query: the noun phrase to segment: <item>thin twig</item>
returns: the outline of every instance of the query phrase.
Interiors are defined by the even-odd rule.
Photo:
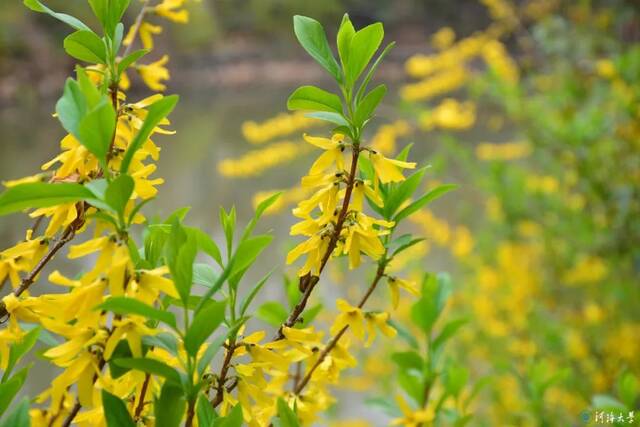
[[[123,53],[123,57],[126,57],[130,52],[132,46],[133,46],[135,39],[139,32],[140,27],[143,21],[144,17],[149,9],[148,5],[147,7],[148,0],[143,0],[142,8],[137,16],[131,31],[133,31],[134,35],[131,41],[125,48]]]
[[[224,397],[225,385],[227,378],[228,373],[234,352],[236,348],[235,339],[230,339],[229,343],[226,349],[226,352],[218,379],[216,387],[216,394],[214,398],[211,403],[214,408],[218,406],[222,401]],[[232,386],[235,387],[235,382]]]
[[[274,339],[277,340],[284,338],[283,332],[283,328],[293,326],[298,320],[305,308],[309,298],[315,286],[319,280],[319,276],[322,272],[336,246],[346,218],[356,176],[359,156],[361,150],[358,142],[354,142],[352,149],[352,159],[343,202],[336,224],[326,251],[321,262],[317,276],[306,275],[300,278],[300,288],[303,292],[301,299],[296,305],[285,322],[280,327]],[[223,401],[224,385],[233,353],[227,350],[227,355],[221,369],[216,395],[211,403],[214,408],[218,406]],[[232,391],[237,385],[238,381],[236,380],[226,387],[227,392]]]
[[[348,179],[342,206],[326,251],[321,261],[317,276],[307,275],[300,278],[300,289],[303,290],[303,295],[290,314],[284,324],[282,324],[278,330],[276,337],[278,340],[284,338],[283,331],[283,327],[293,327],[306,307],[309,298],[313,289],[318,282],[319,278],[336,246],[338,242],[348,211],[351,196],[355,181],[360,150],[358,142],[354,142],[352,149],[352,160]]]
[[[139,401],[134,413],[134,419],[138,419],[141,415],[144,408],[144,402],[146,394],[151,377],[151,375],[147,373],[141,389]]]
[[[349,327],[349,325],[345,325],[332,339],[325,347],[312,367],[298,384],[294,390],[294,394],[299,394],[310,380],[313,373],[331,351],[337,344]],[[358,308],[362,308],[365,304],[377,286],[380,279],[384,276],[385,264],[381,263],[378,268],[376,275],[372,283],[362,298],[358,305]]]
[[[57,252],[65,246],[68,242],[72,240],[76,232],[84,223],[84,206],[78,216],[65,230],[61,238],[55,243],[27,276],[22,280],[20,285],[12,292],[16,297],[19,296],[27,290],[34,282],[36,277],[47,264],[53,259]],[[8,313],[5,302],[0,302],[0,324],[4,321]]]
[[[337,344],[341,338],[348,329],[350,325],[345,325],[330,341],[321,352],[316,361],[305,375],[301,381],[300,380],[294,389],[294,394],[299,395],[311,379],[314,372],[320,365]],[[385,274],[386,263],[383,256],[383,260],[379,263],[375,278],[372,282],[367,291],[363,296],[357,307],[361,309],[365,304],[377,286],[379,282]]]

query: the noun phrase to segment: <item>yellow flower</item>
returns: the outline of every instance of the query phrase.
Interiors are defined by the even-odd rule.
[[[163,91],[166,89],[166,85],[161,82],[170,78],[169,70],[164,66],[168,62],[169,58],[168,55],[164,55],[161,59],[146,65],[138,65],[137,70],[145,83],[151,90],[159,91]]]
[[[348,302],[343,299],[337,299],[336,304],[341,313],[338,315],[330,329],[330,333],[334,336],[338,334],[344,327],[348,326],[354,335],[361,340],[363,340],[365,332],[364,323],[365,320],[364,315],[361,309],[357,307],[351,306]]]
[[[324,235],[314,235],[309,239],[301,243],[291,250],[287,255],[287,264],[291,264],[298,258],[304,254],[308,254],[307,259],[303,267],[298,272],[298,276],[303,276],[310,272],[315,275],[318,274],[322,258],[326,252],[331,237]]]
[[[157,15],[162,16],[174,22],[179,23],[187,23],[189,18],[189,14],[187,10],[179,8],[184,7],[185,0],[164,0],[161,4],[157,5],[154,9],[154,11]]]
[[[456,35],[453,29],[449,27],[443,27],[433,34],[431,38],[431,42],[432,46],[439,50],[443,50],[448,48],[452,45],[455,40]]]
[[[344,135],[335,133],[331,139],[309,136],[305,133],[302,137],[309,143],[326,151],[315,160],[309,171],[309,175],[315,175],[323,172],[334,163],[338,171],[342,171],[344,168],[344,164],[343,153],[346,146],[344,142]]]
[[[431,406],[426,409],[413,410],[401,395],[396,395],[396,401],[404,417],[395,419],[391,423],[391,425],[401,425],[407,427],[416,427],[421,426],[425,423],[429,423],[435,419],[435,413]]]
[[[276,137],[285,136],[299,130],[320,125],[324,122],[319,120],[306,117],[304,112],[294,112],[296,113],[286,114],[281,113],[274,117],[266,120],[262,123],[258,123],[254,121],[248,121],[243,123],[241,128],[243,136],[252,144],[260,144],[268,141]]]
[[[294,142],[284,141],[275,142],[264,148],[260,149],[252,150],[237,158],[230,158],[222,160],[218,164],[218,170],[221,175],[228,177],[249,177],[259,175],[268,170],[306,154],[310,147]]]
[[[393,337],[398,333],[395,329],[388,324],[389,317],[389,313],[384,312],[378,313],[370,312],[365,314],[365,318],[367,331],[367,340],[365,343],[365,347],[369,347],[373,342],[376,336],[376,329],[380,330],[385,336],[389,337]]]
[[[16,287],[21,283],[20,272],[24,272],[31,271],[44,255],[48,247],[48,241],[40,238],[31,240],[29,232],[26,240],[17,244],[12,247],[0,252],[0,283],[4,283],[4,280],[9,277],[12,287]]]
[[[381,220],[375,220],[360,212],[355,212],[353,217],[342,232],[346,237],[342,252],[349,255],[349,268],[353,269],[358,267],[361,262],[361,252],[364,253],[372,259],[377,260],[383,255],[385,250],[379,238],[380,235],[388,234],[388,230],[377,230],[373,228],[373,224],[384,227],[393,227],[394,223]]]
[[[397,308],[399,301],[399,289],[401,288],[405,290],[415,296],[419,296],[420,292],[418,288],[416,283],[412,281],[408,281],[401,279],[395,277],[389,276],[388,281],[392,297],[392,304],[394,308]]]
[[[377,176],[382,183],[395,182],[399,182],[405,179],[399,169],[399,168],[410,169],[415,169],[416,163],[412,162],[408,162],[387,158],[380,154],[372,150],[369,155]]]
[[[378,191],[374,190],[371,186],[369,180],[364,180],[356,179],[353,187],[350,205],[351,210],[362,212],[363,208],[364,200],[366,195],[376,206],[383,207],[383,201]]]
[[[144,48],[147,49],[153,49],[154,45],[153,40],[153,35],[159,34],[163,31],[162,27],[151,24],[147,22],[143,22],[140,26],[139,31],[140,39]]]

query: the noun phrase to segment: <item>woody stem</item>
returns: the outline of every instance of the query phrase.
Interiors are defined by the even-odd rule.
[[[230,339],[229,344],[226,350],[226,354],[222,365],[216,389],[216,394],[214,398],[211,403],[214,408],[218,406],[222,401],[224,397],[225,384],[232,359],[233,354],[236,348],[235,339]]]
[[[294,394],[299,395],[311,379],[314,372],[338,343],[341,338],[348,329],[350,325],[345,325],[331,340],[322,351],[313,365],[294,389]],[[361,299],[357,307],[360,309],[364,306],[371,295],[376,288],[379,282],[385,274],[386,263],[383,256],[382,261],[379,262],[375,277],[368,289]]]
[[[134,36],[130,43],[126,47],[123,53],[123,57],[126,57],[129,53],[134,43],[135,38],[138,34],[141,25],[146,14],[148,10],[148,5],[147,7],[148,0],[143,0],[142,8],[137,16],[132,28]]]
[[[65,244],[72,240],[75,235],[75,233],[82,225],[84,221],[82,213],[80,213],[76,219],[66,228],[61,237],[49,250],[28,275],[23,279],[18,287],[13,292],[14,296],[19,296],[27,290],[35,282],[35,278],[48,263],[53,259],[57,252],[65,246]],[[0,302],[0,319],[4,319],[8,314],[5,302]]]
[[[280,327],[277,334],[276,339],[281,339],[284,337],[283,332],[283,327],[292,327],[298,320],[306,306],[313,289],[318,282],[319,278],[336,246],[338,242],[348,211],[349,204],[355,181],[360,150],[359,141],[353,141],[351,165],[344,196],[343,203],[326,251],[322,259],[319,267],[317,276],[313,276],[309,274],[300,278],[300,289],[303,289],[303,295],[286,320]]]

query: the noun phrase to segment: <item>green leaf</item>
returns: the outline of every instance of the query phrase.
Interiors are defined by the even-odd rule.
[[[445,274],[440,274],[436,275],[428,274],[425,278],[422,288],[421,298],[411,307],[411,317],[415,324],[419,326],[426,335],[430,334],[433,326],[440,314],[451,292],[451,286],[449,277]]]
[[[207,400],[206,395],[202,394],[198,397],[196,404],[196,414],[198,421],[198,427],[211,427],[218,416],[217,415],[212,407],[211,403]]]
[[[133,356],[128,342],[126,339],[121,339],[117,344],[114,350],[108,363],[109,367],[109,371],[112,378],[116,379],[120,377],[130,371],[130,369],[122,367],[114,363],[115,360],[131,358]],[[151,337],[144,336],[143,341],[146,345],[146,340]]]
[[[275,267],[263,277],[252,289],[249,294],[245,297],[241,303],[240,307],[240,316],[244,315],[248,309],[251,303],[260,290],[264,285],[267,281],[275,269]]]
[[[340,126],[350,126],[350,125],[346,118],[342,115],[334,112],[314,112],[305,114],[305,117],[312,118],[325,121],[336,124]]]
[[[178,371],[166,364],[156,359],[146,358],[121,358],[114,360],[114,364],[123,368],[134,369],[147,373],[165,378],[168,381],[179,385],[181,381]]]
[[[216,283],[219,277],[214,268],[207,264],[201,263],[196,263],[193,267],[193,281],[194,283],[206,286],[210,288]]]
[[[122,296],[113,296],[95,308],[110,311],[117,314],[124,315],[130,314],[139,315],[154,320],[162,322],[174,328],[176,327],[176,321],[175,316],[172,312],[157,309],[136,299]]]
[[[398,333],[398,337],[402,338],[402,339],[414,349],[418,349],[420,346],[413,332],[408,329],[402,324],[391,319],[388,323],[395,329],[396,329]]]
[[[446,368],[442,376],[442,380],[446,391],[449,395],[456,397],[458,396],[466,384],[469,378],[469,372],[467,368],[454,364],[452,364]]]
[[[615,398],[613,396],[601,394],[597,394],[592,397],[592,406],[596,409],[610,411],[626,411],[627,409],[624,404],[623,404]]]
[[[91,201],[94,197],[93,193],[82,185],[74,183],[38,183],[30,183],[20,184],[9,188],[0,195],[0,215],[4,215],[30,208],[38,208],[54,206],[61,204],[77,202],[83,200]]]
[[[230,279],[233,283],[237,284],[239,280],[247,269],[252,265],[260,253],[270,244],[274,237],[270,235],[259,235],[247,239],[241,242],[236,249],[234,260],[230,274]]]
[[[116,26],[119,22],[129,5],[129,0],[89,0],[89,3],[94,13],[99,20],[106,34],[110,36],[114,34]]]
[[[420,374],[412,370],[407,370],[403,371],[399,371],[397,375],[397,379],[400,386],[415,402],[416,404],[420,404],[423,398],[424,394],[424,387],[422,379]]]
[[[147,140],[159,122],[171,113],[179,98],[177,95],[170,95],[162,98],[149,106],[147,115],[142,125],[130,144],[123,158],[121,165],[121,172],[125,173],[127,172],[134,155],[142,146]]]
[[[242,240],[244,240],[250,236],[256,226],[258,221],[266,210],[277,201],[282,194],[282,192],[277,192],[260,202],[257,207],[253,217],[247,225],[243,233]]]
[[[362,125],[371,118],[375,110],[385,95],[387,90],[386,86],[382,84],[378,86],[371,91],[358,103],[355,114],[354,120],[357,125]]]
[[[194,310],[196,312],[200,311],[204,307],[206,303],[210,301],[211,296],[222,286],[229,276],[231,270],[231,266],[226,266],[223,270],[216,283],[210,288],[202,296],[196,306]]]
[[[241,427],[243,422],[243,417],[241,405],[238,402],[232,409],[228,415],[224,417],[217,418],[214,422],[213,427]]]
[[[9,379],[0,383],[0,417],[2,416],[16,395],[23,386],[28,372],[28,368],[24,368]]]
[[[400,183],[394,184],[389,187],[389,192],[384,199],[384,206],[383,211],[385,219],[390,219],[395,214],[397,210],[405,201],[409,199],[420,185],[428,167],[423,167],[415,172]]]
[[[26,7],[36,12],[45,13],[69,25],[77,30],[90,30],[90,28],[76,18],[72,16],[63,13],[59,13],[55,12],[44,5],[40,1],[36,0],[24,0],[23,3]]]
[[[102,392],[102,400],[104,411],[105,420],[108,427],[135,427],[135,423],[130,415],[124,402],[118,397],[103,389]]]
[[[637,398],[640,393],[640,382],[636,376],[631,372],[627,370],[620,378],[618,382],[618,388],[620,397],[624,403],[627,407],[632,408]]]
[[[203,374],[213,358],[217,353],[227,339],[227,334],[222,334],[216,338],[208,345],[207,349],[202,356],[198,361],[198,370],[199,376]]]
[[[150,49],[140,49],[133,52],[121,59],[118,63],[118,73],[121,74],[131,65],[138,60],[150,52]]]
[[[334,112],[338,114],[342,114],[342,104],[340,98],[336,95],[314,86],[301,86],[294,91],[289,97],[287,103],[288,110],[324,111],[329,112]]]
[[[456,334],[463,325],[464,325],[469,321],[466,319],[457,319],[451,321],[445,325],[440,333],[431,344],[433,351],[438,351],[440,347]]]
[[[6,418],[0,423],[0,427],[30,427],[29,406],[29,399],[25,396],[20,402]]]
[[[168,332],[162,332],[155,335],[149,336],[144,336],[142,339],[145,345],[157,347],[162,348],[166,350],[171,354],[175,356],[178,354],[178,344],[176,336]]]
[[[79,142],[100,160],[101,163],[105,168],[107,155],[114,135],[115,127],[116,114],[110,102],[105,98],[96,107],[88,112],[80,121],[78,125],[77,134]]]
[[[165,382],[162,387],[160,397],[154,401],[154,413],[156,421],[156,427],[178,427],[180,424],[186,409],[186,403],[183,391],[181,388],[173,384]]]
[[[421,242],[425,240],[424,238],[415,238],[417,239],[412,239],[409,241],[401,245],[396,249],[394,251],[392,255],[394,256],[415,245],[416,244]]]
[[[185,227],[185,229],[188,233],[192,233],[194,235],[197,245],[198,249],[202,251],[208,255],[218,263],[222,268],[222,259],[220,251],[217,245],[213,239],[209,235],[203,231],[197,228],[193,227]]]
[[[112,57],[114,58],[116,57],[121,46],[124,34],[124,25],[120,22],[116,24],[114,32],[112,39],[113,40],[111,44]]]
[[[369,83],[372,78],[375,71],[381,62],[391,49],[395,46],[395,42],[391,42],[384,49],[370,68],[362,82],[358,91],[356,95],[356,102],[360,102],[365,93]]]
[[[405,369],[412,369],[421,372],[424,365],[424,361],[418,353],[414,351],[407,351],[403,352],[399,352],[393,353],[391,357],[394,363],[396,363],[400,368]]]
[[[13,369],[18,362],[35,344],[40,336],[41,328],[39,327],[35,327],[22,337],[21,340],[14,342],[9,349],[9,358],[2,379],[3,382],[7,380]]]
[[[283,399],[279,396],[277,403],[278,416],[280,421],[281,427],[299,427],[300,425],[298,418],[294,412]]]
[[[400,211],[393,219],[397,223],[402,220],[408,217],[422,208],[431,202],[435,200],[453,189],[457,188],[457,185],[453,184],[443,184],[431,190],[421,197]]]
[[[106,52],[104,42],[96,34],[89,30],[80,30],[71,34],[64,39],[63,45],[66,52],[73,58],[86,62],[94,64],[106,64]]]
[[[68,77],[65,83],[62,96],[57,102],[55,108],[58,118],[66,131],[74,135],[78,135],[78,128],[81,120],[86,114],[87,108],[85,97],[78,82]]]
[[[177,290],[183,303],[187,303],[193,281],[193,266],[197,251],[197,244],[193,235],[186,233],[180,224],[176,221],[172,226],[170,236],[166,244],[166,252],[167,262]]]
[[[317,21],[311,18],[298,15],[293,16],[294,28],[294,32],[299,42],[306,51],[324,68],[332,75],[337,82],[341,82],[341,75],[340,68],[333,55],[329,46],[325,32],[321,24]]]
[[[201,346],[218,327],[224,319],[227,301],[213,301],[204,306],[198,311],[196,311],[185,337],[184,342],[185,348],[190,355],[195,356]]]
[[[105,201],[121,216],[123,216],[125,208],[134,190],[134,180],[130,175],[122,174],[111,182],[105,192]]]
[[[235,230],[236,218],[236,212],[235,207],[232,207],[229,213],[227,213],[222,206],[219,213],[220,217],[220,221],[223,227],[224,232],[227,245],[227,253],[231,255],[233,244],[233,238]]]
[[[264,303],[257,309],[254,316],[273,326],[279,326],[288,318],[288,313],[286,309],[280,302],[276,301],[269,301]]]
[[[345,71],[347,83],[351,84],[355,83],[381,44],[384,34],[383,25],[380,23],[374,23],[356,32],[352,37],[349,49],[349,61]]]
[[[351,22],[347,13],[346,12],[343,16],[337,35],[337,45],[340,58],[344,70],[349,58],[349,49],[351,41],[355,32],[354,26]]]

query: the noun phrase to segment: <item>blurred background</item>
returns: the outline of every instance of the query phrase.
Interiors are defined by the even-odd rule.
[[[171,118],[175,136],[156,138],[162,152],[155,175],[164,179],[152,212],[164,217],[181,205],[193,206],[188,221],[220,237],[217,219],[219,206],[236,207],[240,224],[251,218],[254,202],[277,190],[285,190],[282,200],[262,224],[276,235],[275,249],[264,255],[252,278],[276,264],[280,276],[266,292],[266,299],[282,298],[283,252],[294,244],[287,231],[293,221],[289,208],[303,196],[295,187],[314,157],[302,142],[301,133],[328,132],[322,125],[286,111],[286,98],[296,86],[311,83],[334,90],[322,71],[296,43],[292,29],[293,14],[309,15],[323,23],[332,41],[342,14],[347,11],[357,28],[379,20],[385,24],[385,40],[397,42],[375,79],[388,85],[388,95],[366,138],[386,155],[393,155],[412,142],[411,158],[430,167],[429,186],[445,182],[461,186],[412,219],[413,231],[427,238],[401,263],[415,272],[416,281],[425,272],[450,272],[454,295],[445,315],[469,319],[446,358],[465,370],[464,394],[478,392],[470,425],[587,425],[599,407],[626,416],[618,425],[637,424],[640,362],[640,6],[636,1],[486,0],[402,0],[388,1],[205,0],[188,3],[189,23],[164,25],[163,33],[154,37],[154,61],[169,54],[167,92],[182,96]],[[41,14],[30,13],[18,2],[7,2],[0,15],[0,179],[9,180],[38,172],[40,165],[56,155],[64,132],[52,114],[63,83],[75,65],[61,47],[69,29]],[[353,417],[363,417],[375,425],[379,415],[392,411],[384,401],[407,385],[397,384],[394,365],[385,361],[392,350],[383,343],[365,354],[358,369],[343,385],[349,393],[348,405],[336,405],[335,416],[346,425],[361,425]],[[0,238],[4,243],[19,240],[30,219],[13,215],[0,220]],[[87,3],[49,0],[47,5],[93,23]],[[137,76],[133,76],[129,98],[137,100],[151,93]],[[339,265],[332,271],[331,282],[340,283],[344,273]],[[411,301],[408,297],[395,315],[401,322]],[[349,293],[349,288],[327,288],[326,294]],[[131,23],[137,11],[135,1],[125,22]],[[289,156],[276,155],[284,146],[291,150]]]

